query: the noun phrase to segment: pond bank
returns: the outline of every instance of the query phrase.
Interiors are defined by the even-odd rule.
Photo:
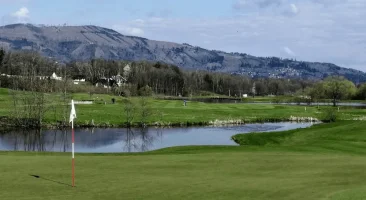
[[[76,121],[74,125],[75,128],[123,128],[154,127],[186,127],[215,125],[239,125],[253,123],[264,123],[273,122],[271,123],[280,122],[320,122],[320,120],[314,117],[301,117],[291,116],[287,118],[260,118],[252,117],[254,118],[236,119],[231,119],[223,120],[219,119],[208,121],[197,122],[193,121],[179,122],[150,122],[142,124],[143,123],[137,123],[128,124],[124,123],[118,124],[111,124],[107,122],[103,123],[94,123],[93,121],[87,122],[89,121],[80,122]],[[70,128],[72,124],[60,122],[56,123],[43,123],[40,127],[36,124],[28,123],[25,125],[19,125],[19,122],[11,118],[5,117],[0,117],[0,128],[8,130],[15,129],[34,128],[32,129],[41,128],[53,129],[66,128]]]

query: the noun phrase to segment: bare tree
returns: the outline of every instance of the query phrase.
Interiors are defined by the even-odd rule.
[[[131,101],[130,99],[124,99],[123,102],[124,106],[124,110],[125,120],[126,118],[125,124],[127,127],[131,127],[133,120],[135,116],[135,106]]]
[[[139,100],[140,110],[140,126],[141,126],[145,127],[149,117],[151,113],[151,109],[150,109],[147,97],[143,96],[141,96]]]
[[[13,84],[12,90],[13,104],[12,115],[16,120],[18,125],[23,126],[30,127],[39,127],[42,125],[46,111],[48,110],[45,95],[45,93],[50,91],[51,81],[48,77],[39,75],[44,71],[43,68],[47,67],[47,62],[41,57],[37,54],[33,53],[28,53],[24,54],[19,54],[15,55],[16,62],[13,63],[13,67],[17,67],[20,71],[18,75],[13,76],[12,80]]]

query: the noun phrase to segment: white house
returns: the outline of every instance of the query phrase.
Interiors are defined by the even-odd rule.
[[[86,82],[85,76],[81,75],[77,75],[73,77],[73,83],[76,85],[80,84],[78,83],[82,83]]]
[[[85,79],[74,79],[73,82],[76,86],[77,85],[81,82],[85,82]]]
[[[127,79],[122,76],[119,74],[115,76],[112,76],[112,80],[116,80],[115,81],[118,86],[122,86],[123,84],[127,82]]]
[[[62,77],[58,77],[55,73],[55,72],[51,75],[50,79],[57,80],[62,80]]]

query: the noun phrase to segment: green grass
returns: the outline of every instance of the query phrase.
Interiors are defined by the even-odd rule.
[[[307,107],[306,112],[304,106],[279,105],[259,104],[251,104],[239,103],[235,104],[229,103],[225,104],[194,102],[196,101],[188,102],[186,107],[183,106],[183,101],[175,100],[163,100],[148,98],[148,105],[150,109],[150,114],[147,120],[147,124],[152,125],[156,124],[165,125],[193,125],[206,124],[211,121],[220,120],[241,120],[246,122],[279,121],[287,120],[290,116],[303,117],[313,117],[321,119],[325,107],[320,107],[320,111],[315,107]],[[103,126],[110,125],[121,126],[126,121],[124,113],[123,97],[118,97],[102,94],[95,94],[91,96],[85,93],[72,94],[73,100],[95,100],[94,105],[76,105],[77,117],[76,125],[84,125],[91,124],[93,119],[95,125]],[[48,112],[47,113],[44,120],[47,124],[55,124],[56,121],[65,119],[62,112],[64,107],[57,105],[61,98],[60,94],[46,94]],[[9,116],[13,108],[12,97],[7,89],[0,89],[0,116]],[[341,120],[351,120],[357,118],[364,118],[366,115],[366,111],[363,109],[341,107],[339,114]],[[131,99],[135,105],[136,109],[136,113],[133,121],[137,124],[141,120],[139,108],[139,99],[135,97]],[[111,103],[111,98],[116,98],[116,104]],[[67,115],[65,117],[68,118],[69,108],[66,108]]]
[[[355,154],[365,154],[366,150],[364,147],[366,140],[366,124],[362,122],[352,121],[341,121],[341,122],[326,124],[321,124],[315,125],[309,128],[292,130],[282,132],[238,134],[233,136],[232,139],[237,143],[244,146],[257,146],[274,147],[289,148],[293,150],[310,151],[318,152],[320,149],[324,152],[332,151],[341,152],[347,152]]]
[[[0,200],[25,199],[73,199],[77,200],[90,199],[202,199],[272,199],[276,200],[291,199],[328,199],[332,200],[347,199],[366,199],[366,173],[364,173],[366,166],[366,123],[349,121],[330,124],[321,124],[311,128],[275,133],[276,142],[272,142],[259,146],[255,143],[245,146],[194,146],[169,148],[146,153],[128,154],[76,154],[76,189],[66,185],[71,183],[71,175],[70,171],[71,161],[69,154],[54,153],[0,152],[0,183],[1,189]],[[261,138],[269,138],[269,134],[259,133]],[[39,175],[42,179],[31,178],[31,174]]]

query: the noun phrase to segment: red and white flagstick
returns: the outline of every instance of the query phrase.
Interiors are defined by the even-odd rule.
[[[71,99],[71,104],[70,121],[68,122],[71,122],[72,130],[72,187],[75,187],[75,169],[74,152],[74,145],[75,141],[74,132],[74,118],[76,118],[76,113],[74,105],[74,101],[72,100]]]
[[[74,142],[75,144],[74,135],[74,123],[73,121],[75,120],[72,120],[72,186],[75,187],[75,168],[74,153]]]

